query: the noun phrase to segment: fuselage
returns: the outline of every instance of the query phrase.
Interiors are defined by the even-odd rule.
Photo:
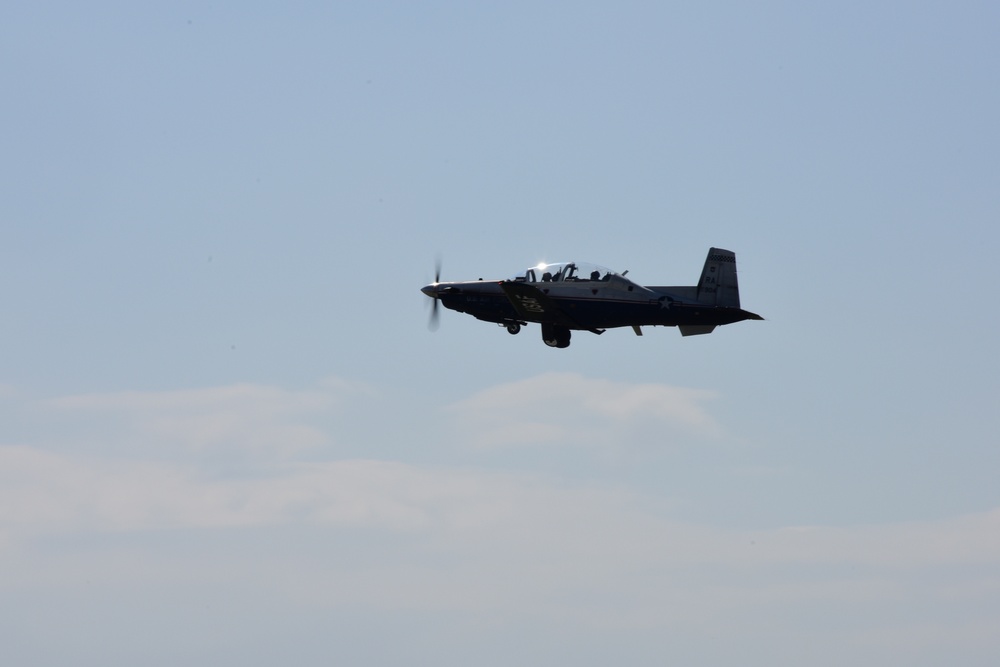
[[[685,297],[684,292],[692,289],[685,287],[672,288],[668,287],[646,288],[619,276],[614,276],[609,280],[532,284],[570,318],[572,322],[559,321],[570,329],[595,330],[634,326],[722,325],[754,318],[752,314],[737,308],[707,306]],[[503,280],[468,281],[435,283],[422,288],[425,294],[439,299],[446,308],[471,315],[481,320],[499,323],[528,322],[544,323],[552,320],[543,307],[515,309],[502,287]]]

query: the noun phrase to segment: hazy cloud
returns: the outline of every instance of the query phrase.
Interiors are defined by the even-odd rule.
[[[750,568],[797,565],[825,566],[840,565],[919,568],[942,565],[987,564],[1000,560],[1000,510],[940,521],[854,527],[792,527],[761,531],[736,531],[701,527],[671,520],[657,500],[618,488],[566,483],[530,474],[494,473],[467,469],[415,466],[396,461],[356,460],[290,464],[274,468],[269,475],[220,480],[204,476],[193,466],[113,460],[80,459],[21,446],[0,446],[0,467],[5,472],[0,492],[0,522],[9,531],[37,534],[82,531],[142,531],[168,528],[245,527],[305,524],[361,528],[429,539],[442,549],[478,552],[482,558],[498,555],[555,569],[586,570],[586,577],[607,578],[617,569],[662,568],[703,565]]]
[[[907,655],[910,650],[947,650],[992,645],[1000,620],[994,602],[1000,594],[1000,510],[935,522],[872,526],[733,530],[676,521],[655,500],[624,489],[566,482],[534,475],[412,465],[390,461],[354,460],[289,465],[262,478],[208,479],[189,467],[129,462],[76,460],[23,448],[0,448],[0,465],[7,473],[0,489],[0,593],[7,597],[29,590],[34,598],[56,590],[62,605],[91,607],[89,591],[98,590],[118,601],[173,598],[178,590],[237,620],[246,614],[230,596],[308,615],[324,613],[453,615],[453,624],[474,617],[505,625],[515,621],[559,626],[574,634],[685,633],[692,641],[709,642],[719,635],[764,649],[778,641],[789,650],[870,651]],[[837,632],[830,634],[823,618],[837,618]],[[820,617],[800,617],[801,609],[819,609]]]
[[[718,437],[722,431],[704,405],[717,396],[715,392],[656,384],[633,384],[590,378],[574,373],[548,373],[539,376],[490,388],[449,406],[447,410],[465,441],[480,447],[545,444],[598,445],[617,445],[637,438],[656,443],[678,439]]]
[[[302,393],[255,385],[172,392],[131,392],[64,398],[43,403],[52,414],[89,414],[117,438],[172,442],[185,455],[172,460],[117,455],[118,449],[48,447],[45,441],[0,444],[0,590],[5,593],[57,591],[63,601],[94,583],[121,596],[164,595],[178,587],[215,592],[222,612],[242,613],[225,601],[232,587],[279,605],[318,611],[469,614],[502,619],[536,619],[581,632],[683,632],[710,642],[712,633],[740,634],[745,643],[781,637],[795,623],[801,647],[830,635],[798,617],[801,608],[819,609],[842,620],[831,649],[898,651],[919,634],[926,647],[950,647],[973,641],[987,646],[1000,622],[994,601],[1000,593],[1000,509],[943,520],[868,526],[795,526],[762,530],[724,528],[679,520],[661,499],[612,484],[577,482],[531,473],[373,459],[302,460],[287,443],[323,442],[334,437],[313,419],[342,405],[357,389],[332,383]],[[557,442],[594,444],[636,424],[690,437],[710,437],[720,430],[702,406],[711,393],[652,385],[630,385],[555,373],[487,390],[447,409],[470,428],[489,425],[514,438],[498,416],[513,410]],[[242,444],[283,454],[266,466],[215,476],[198,462],[203,448]],[[892,618],[902,599],[907,617]]]
[[[132,450],[148,450],[152,447],[182,448],[196,451],[221,448],[265,451],[282,455],[329,442],[331,436],[317,421],[335,412],[351,397],[372,394],[369,388],[330,378],[314,389],[295,391],[255,384],[244,384],[196,389],[153,392],[134,391],[61,397],[44,402],[42,408],[63,419],[81,419],[80,428],[108,445],[128,440]]]

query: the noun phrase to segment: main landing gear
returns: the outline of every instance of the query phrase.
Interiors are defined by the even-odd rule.
[[[570,344],[571,334],[570,329],[564,326],[546,323],[542,323],[542,337],[545,344],[551,347],[562,348],[567,348]]]
[[[545,323],[541,324],[543,342],[550,347],[562,348],[566,348],[570,346],[571,333],[570,329],[564,326]],[[520,333],[522,326],[525,322],[509,321],[499,322],[499,326],[506,328],[509,334],[514,335]],[[596,333],[603,333],[603,330],[592,330]]]

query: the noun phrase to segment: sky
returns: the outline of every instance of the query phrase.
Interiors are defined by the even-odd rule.
[[[1000,9],[991,2],[697,3],[103,2],[7,2],[0,11],[0,184],[0,300],[4,309],[0,383],[0,662],[21,665],[512,665],[995,665],[1000,657],[1000,365],[994,249],[1000,244]],[[540,261],[590,261],[648,285],[694,285],[709,246],[736,251],[743,306],[765,317],[685,339],[669,327],[576,334],[568,350],[548,349],[533,324],[517,335],[450,310],[428,331],[429,300],[419,292],[440,260],[443,280],[506,278]]]

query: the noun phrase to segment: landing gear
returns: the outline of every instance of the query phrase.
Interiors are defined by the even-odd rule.
[[[570,330],[566,327],[558,325],[542,323],[542,334],[543,342],[550,347],[563,348],[567,348],[570,344],[571,334]]]
[[[509,334],[514,335],[518,334],[521,329],[521,324],[513,322],[506,325],[506,328]]]

